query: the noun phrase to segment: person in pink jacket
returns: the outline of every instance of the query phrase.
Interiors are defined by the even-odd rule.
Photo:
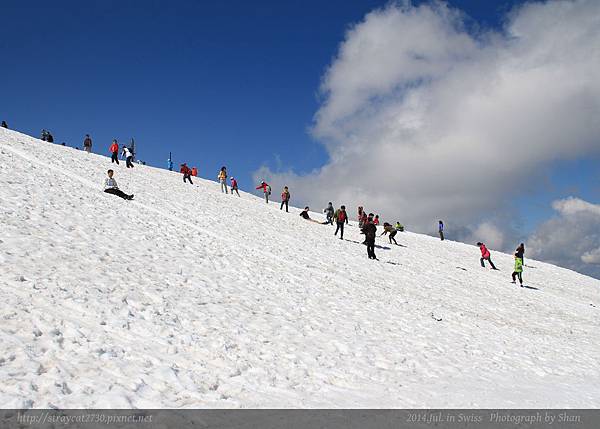
[[[263,180],[260,185],[256,187],[257,190],[261,188],[264,194],[265,200],[268,205],[269,201],[269,196],[271,193],[271,187]]]
[[[489,263],[492,269],[495,270],[497,269],[491,260],[491,256],[490,252],[487,248],[484,243],[478,242],[477,245],[479,246],[481,253],[481,257],[480,262],[482,267],[486,267],[484,262],[486,259]]]

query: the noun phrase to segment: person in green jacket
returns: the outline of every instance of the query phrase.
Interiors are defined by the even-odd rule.
[[[395,229],[400,232],[404,232],[404,227],[398,220],[395,225]]]
[[[381,236],[389,233],[389,240],[390,244],[391,244],[393,240],[394,244],[398,245],[398,244],[394,238],[398,231],[390,224],[386,222],[383,224],[384,230]]]

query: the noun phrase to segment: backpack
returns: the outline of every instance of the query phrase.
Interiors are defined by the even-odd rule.
[[[346,219],[346,213],[344,211],[340,210],[338,213],[337,221],[340,222],[344,222]]]

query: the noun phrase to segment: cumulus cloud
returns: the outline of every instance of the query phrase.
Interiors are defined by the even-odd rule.
[[[600,278],[600,226],[600,205],[590,203],[577,198],[569,198],[553,202],[553,207],[556,211],[556,216],[539,226],[527,241],[530,255],[534,258],[540,259],[568,267],[577,271]]]
[[[456,231],[464,231],[459,238],[470,239],[473,232],[485,235],[482,239],[512,246],[491,223],[493,216],[511,207],[511,199],[534,187],[542,172],[554,161],[584,156],[599,151],[600,121],[600,2],[581,0],[526,4],[510,13],[502,30],[473,33],[465,28],[465,15],[441,2],[421,5],[393,4],[369,13],[363,21],[351,27],[322,80],[321,103],[312,128],[312,135],[324,144],[329,156],[327,164],[307,174],[269,170],[266,166],[255,173],[257,178],[268,177],[275,187],[290,185],[297,203],[320,207],[329,201],[353,207],[361,205],[389,220],[400,220],[412,230],[427,232],[435,231],[437,219],[447,220],[449,237]]]

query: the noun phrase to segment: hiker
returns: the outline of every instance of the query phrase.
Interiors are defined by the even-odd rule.
[[[118,154],[119,150],[119,146],[116,139],[113,139],[112,143],[109,149],[111,153],[111,163],[115,163],[116,162],[118,166],[119,165]]]
[[[444,241],[444,225],[442,221],[443,220],[439,220],[438,226],[438,230],[441,241]]]
[[[2,127],[6,129],[8,129],[8,125],[7,125],[6,121],[3,120],[1,124],[1,128]]]
[[[521,243],[517,248],[514,255],[515,261],[515,266],[514,270],[512,274],[512,283],[516,285],[516,279],[518,278],[521,287],[523,287],[523,283],[522,276],[524,261],[524,253],[525,249],[524,247],[524,243]]]
[[[491,255],[484,243],[478,242],[477,245],[479,246],[481,253],[482,258],[481,256],[480,262],[482,267],[486,267],[484,261],[487,260],[493,270],[497,270],[491,259]]]
[[[260,185],[256,187],[257,191],[258,189],[262,189],[264,194],[265,200],[268,205],[269,201],[269,196],[271,193],[271,187],[263,180]]]
[[[299,216],[307,220],[312,220],[308,214],[309,208],[307,205],[302,212],[301,212]]]
[[[282,211],[284,204],[286,208],[286,212],[289,212],[288,207],[289,209],[289,201],[291,196],[289,190],[287,186],[285,186],[282,192],[281,196],[282,202],[281,201],[280,211],[281,209]]]
[[[383,225],[384,229],[383,233],[380,235],[387,235],[389,232],[389,240],[390,244],[391,244],[393,240],[394,244],[398,245],[398,244],[394,238],[398,231],[397,229],[390,224],[386,222]]]
[[[335,210],[332,204],[332,202],[329,202],[328,205],[323,211],[326,215],[326,221],[322,223],[325,224],[329,224],[333,225],[333,222]]]
[[[83,146],[84,150],[88,153],[91,153],[92,145],[92,139],[91,139],[89,134],[86,134],[86,136],[83,142]]]
[[[128,147],[124,146],[122,150],[122,152],[121,156],[126,158],[126,167],[128,168],[132,168],[134,167],[132,162],[133,156],[133,155]]]
[[[400,232],[404,232],[404,227],[398,220],[395,225],[395,229]]]
[[[343,204],[339,209],[335,211],[334,216],[337,225],[336,230],[334,234],[335,235],[337,236],[338,231],[340,231],[340,239],[344,240],[343,239],[344,228],[344,224],[348,224],[348,217],[346,212],[346,208]]]
[[[364,210],[362,206],[359,206],[358,209],[358,224],[359,228],[362,228],[364,222],[363,221]]]
[[[54,142],[54,140],[52,135],[48,130],[46,133],[46,141],[52,143]]]
[[[198,169],[196,167],[192,167],[192,169],[190,170],[192,170],[191,174],[193,177],[197,177],[198,173]]]
[[[231,184],[231,194],[233,195],[234,190],[238,196],[239,198],[240,196],[238,189],[238,185],[237,180],[233,177],[230,178]]]
[[[224,165],[220,170],[218,174],[218,180],[220,184],[221,190],[221,192],[228,194],[228,190],[227,183],[226,181],[228,176],[227,175],[226,168]]]
[[[377,226],[380,224],[379,215],[375,215],[375,219],[374,217],[373,223]]]
[[[374,249],[375,247],[375,239],[376,235],[377,227],[373,222],[373,214],[371,213],[368,217],[366,223],[362,226],[362,231],[365,235],[365,242],[363,243],[367,245],[367,252],[369,259],[377,260]]]
[[[134,198],[134,194],[128,195],[119,189],[116,181],[113,177],[114,171],[110,168],[107,173],[109,177],[105,179],[104,184],[104,192],[111,194],[116,195],[126,200],[131,200]]]
[[[193,183],[191,179],[191,170],[187,165],[186,163],[182,163],[180,167],[180,173],[184,174],[183,175],[183,182],[186,183],[186,178],[193,186]]]

